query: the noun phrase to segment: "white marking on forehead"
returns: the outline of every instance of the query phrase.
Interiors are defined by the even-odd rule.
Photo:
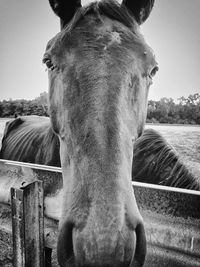
[[[110,45],[114,44],[112,43],[116,43],[120,44],[121,42],[121,38],[119,33],[117,32],[111,32],[111,40],[109,44]]]
[[[117,32],[110,32],[109,34],[110,40],[108,44],[104,47],[104,50],[106,50],[106,49],[114,44],[121,44],[121,38],[119,33]]]

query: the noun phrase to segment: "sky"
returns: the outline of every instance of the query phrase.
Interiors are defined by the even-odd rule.
[[[7,99],[33,99],[38,96],[43,92],[48,90],[48,82],[47,73],[45,67],[42,63],[42,58],[45,50],[46,44],[60,29],[59,19],[53,13],[49,6],[48,0],[0,0],[0,7],[0,100]],[[148,20],[141,26],[141,30],[148,44],[153,48],[159,67],[159,71],[155,77],[154,82],[150,90],[149,99],[158,100],[163,97],[173,98],[176,101],[179,97],[183,96],[187,97],[189,94],[200,93],[200,0],[175,0],[171,1],[165,0],[155,0],[154,8]],[[83,0],[83,4],[89,2],[89,0]]]

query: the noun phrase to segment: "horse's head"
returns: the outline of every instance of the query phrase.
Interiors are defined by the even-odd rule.
[[[64,185],[64,196],[58,243],[58,260],[61,266],[143,266],[146,250],[146,242],[142,218],[138,210],[131,182],[131,177],[133,150],[133,141],[141,134],[146,116],[148,90],[157,67],[152,51],[147,45],[139,31],[139,25],[148,17],[153,5],[154,0],[144,1],[124,0],[121,5],[111,0],[92,3],[86,7],[81,7],[80,1],[50,0],[51,7],[61,20],[61,31],[49,42],[43,59],[49,70],[49,83],[50,113],[53,129],[59,135],[61,147],[60,151]]]

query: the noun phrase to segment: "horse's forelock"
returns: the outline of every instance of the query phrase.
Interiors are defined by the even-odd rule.
[[[112,1],[103,1],[90,3],[88,6],[84,6],[78,9],[75,14],[71,21],[67,24],[65,26],[63,30],[69,34],[71,34],[72,30],[80,23],[82,19],[89,15],[95,15],[97,19],[102,20],[103,16],[107,17],[113,20],[115,20],[121,23],[127,27],[132,29],[132,30],[136,29],[138,25],[134,18],[125,6],[120,6],[120,4],[116,1],[110,0]]]

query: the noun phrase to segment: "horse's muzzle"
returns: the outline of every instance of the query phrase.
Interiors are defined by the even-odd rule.
[[[86,224],[84,228],[78,228],[71,222],[65,222],[61,228],[59,236],[57,249],[59,266],[63,267],[70,266],[76,266],[83,267],[81,266],[102,267],[139,267],[143,266],[146,253],[146,241],[143,223],[139,223],[134,230],[130,230],[127,226],[120,230],[107,229],[96,229]]]

